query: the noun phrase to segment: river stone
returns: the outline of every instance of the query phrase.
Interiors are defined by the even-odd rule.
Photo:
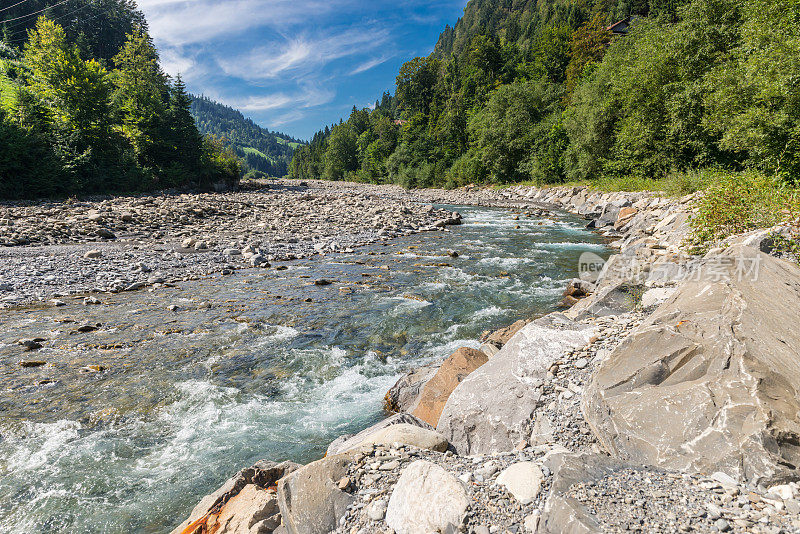
[[[271,532],[280,525],[281,520],[275,491],[268,491],[253,484],[248,484],[240,492],[223,506],[219,513],[207,520],[207,531],[216,534],[259,534]]]
[[[675,290],[675,288],[655,288],[647,290],[642,296],[640,305],[644,309],[654,308],[662,304],[671,297]]]
[[[644,285],[633,282],[613,280],[600,285],[596,292],[579,301],[564,314],[568,317],[577,320],[589,317],[598,317],[618,315],[630,312],[640,306]]]
[[[441,364],[440,360],[418,368],[413,369],[400,378],[397,382],[386,394],[384,401],[384,407],[387,411],[399,413],[406,412],[412,412],[418,404],[420,399],[420,391],[425,384],[435,375]]]
[[[447,438],[459,454],[480,454],[512,450],[521,441],[530,437],[536,408],[542,392],[531,384],[545,379],[548,370],[556,360],[560,359],[566,350],[585,345],[593,333],[593,328],[572,322],[561,313],[552,313],[525,326],[504,346],[502,350],[458,385],[447,400],[436,429]]]
[[[599,521],[584,504],[575,498],[565,495],[576,484],[589,484],[624,468],[625,464],[601,454],[572,454],[563,452],[550,455],[546,464],[553,473],[551,486],[538,526],[538,534],[592,534],[605,531]]]
[[[543,478],[543,474],[540,468],[534,462],[519,462],[506,468],[497,478],[496,483],[506,488],[513,497],[523,505],[528,504],[534,500],[539,494]]]
[[[696,274],[681,284],[671,299],[664,304],[602,363],[584,394],[583,412],[594,433],[609,452],[623,460],[682,470],[708,472],[721,471],[743,480],[769,480],[800,466],[800,397],[800,361],[796,351],[800,343],[800,308],[800,269],[795,265],[767,255],[739,244],[719,255],[703,259]]]
[[[360,432],[354,436],[346,435],[336,439],[328,447],[326,455],[331,456],[369,445],[390,445],[395,442],[441,452],[448,449],[448,441],[430,425],[410,414],[396,414]]]
[[[529,322],[525,320],[518,320],[509,326],[492,332],[485,340],[495,344],[501,347],[507,343],[511,338]]]
[[[482,351],[466,347],[462,347],[457,350],[443,362],[436,374],[422,387],[418,404],[412,413],[420,419],[433,426],[437,424],[442,411],[448,398],[458,384],[462,382],[468,375],[488,361],[488,356]]]
[[[327,534],[336,528],[339,520],[354,500],[354,496],[338,488],[338,481],[347,475],[348,468],[353,458],[347,453],[328,457],[309,464],[289,474],[278,482],[278,501],[283,523],[290,534]]]
[[[470,502],[464,487],[457,478],[440,467],[428,461],[418,460],[407,466],[403,471],[391,495],[386,514],[386,523],[398,534],[429,534],[433,532],[455,532],[464,520]]]
[[[188,518],[171,533],[180,534],[188,527],[202,518],[219,512],[228,502],[239,494],[246,486],[251,485],[262,488],[267,488],[275,485],[278,480],[287,474],[299,468],[298,464],[291,462],[276,463],[271,461],[261,460],[251,467],[244,469],[228,480],[217,490],[203,498],[195,507]],[[241,502],[252,501],[249,497],[243,499],[235,506],[240,507]]]

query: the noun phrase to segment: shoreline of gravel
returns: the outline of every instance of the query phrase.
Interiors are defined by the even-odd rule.
[[[398,187],[317,181],[305,182],[278,181],[232,193],[176,193],[77,200],[0,203],[0,306],[5,308],[40,303],[59,306],[64,298],[73,298],[92,293],[118,292],[160,287],[215,274],[228,274],[245,268],[271,268],[273,263],[339,252],[422,232],[445,230],[447,226],[460,224],[460,215],[432,207],[432,203]]]

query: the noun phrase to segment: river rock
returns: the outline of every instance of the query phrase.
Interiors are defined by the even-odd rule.
[[[482,341],[486,341],[501,347],[507,343],[514,335],[526,325],[530,321],[524,320],[518,320],[509,326],[495,331],[485,337]]]
[[[398,534],[429,534],[433,532],[455,532],[463,521],[470,501],[462,484],[457,478],[440,467],[428,461],[419,460],[410,464],[403,471],[391,495],[386,514],[386,523]]]
[[[625,467],[623,463],[601,454],[580,454],[558,453],[550,456],[545,464],[553,473],[550,491],[538,525],[540,534],[592,534],[605,531],[598,520],[579,500],[565,495],[574,485],[590,483]]]
[[[420,419],[435,427],[448,398],[457,385],[463,381],[468,375],[488,361],[488,356],[482,351],[466,347],[458,349],[444,361],[436,373],[421,389],[419,402],[412,413]]]
[[[532,462],[519,462],[508,467],[497,477],[496,482],[499,486],[504,486],[513,497],[523,505],[530,503],[539,495],[543,478],[543,474],[539,466]]]
[[[248,484],[222,507],[218,514],[214,514],[206,521],[207,531],[216,534],[264,534],[273,532],[280,525],[281,520],[275,492],[257,486],[253,484]]]
[[[413,411],[419,403],[420,397],[420,391],[425,384],[436,374],[442,362],[433,362],[424,366],[411,370],[398,380],[396,384],[388,391],[384,399],[384,407],[386,411],[400,413]]]
[[[410,414],[396,414],[360,432],[354,436],[347,435],[336,439],[329,445],[326,455],[331,456],[369,445],[390,445],[396,442],[421,448],[442,452],[448,449],[448,442],[442,435],[436,432],[432,426]]]
[[[800,396],[800,361],[795,350],[800,344],[800,308],[800,269],[795,265],[769,256],[749,247],[737,244],[718,256],[705,257],[695,275],[681,284],[671,299],[664,304],[602,363],[584,395],[583,412],[593,431],[606,449],[622,460],[684,470],[710,472],[721,471],[744,480],[773,479],[800,466]]]
[[[638,283],[622,281],[610,281],[599,286],[595,293],[575,302],[565,315],[573,319],[578,320],[588,317],[601,317],[628,313],[640,306],[644,286]]]
[[[566,351],[586,344],[594,331],[591,327],[575,323],[559,313],[552,313],[525,326],[504,346],[502,350],[458,385],[448,399],[436,428],[447,438],[459,454],[480,454],[512,450],[521,441],[530,437],[536,408],[541,396],[541,390],[533,384],[544,381],[548,370]]]
[[[339,488],[338,481],[347,475],[348,468],[353,458],[348,454],[338,454],[309,464],[300,469],[289,474],[278,482],[278,501],[283,523],[290,534],[327,534],[335,529],[339,520],[355,499],[352,495]]]
[[[226,524],[239,524],[239,520],[232,516],[238,516],[259,517],[272,509],[269,497],[260,493],[256,493],[254,489],[265,489],[275,485],[278,480],[287,474],[299,468],[298,464],[287,462],[277,463],[263,460],[258,462],[254,466],[242,470],[223,484],[220,488],[203,498],[195,507],[188,518],[175,529],[171,534],[183,534],[188,527],[193,526],[194,530],[185,533],[203,532],[196,530],[202,526],[211,532],[203,518],[222,517],[221,510],[247,486],[254,486],[226,512],[225,517],[231,517],[225,520]],[[259,521],[272,517],[273,513],[258,520]],[[249,502],[252,506],[244,506]],[[231,513],[235,510],[239,511],[235,514]],[[276,499],[273,493],[272,499]],[[244,530],[240,532],[250,532]]]

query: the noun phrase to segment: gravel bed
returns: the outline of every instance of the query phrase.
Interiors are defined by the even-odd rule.
[[[357,247],[425,231],[436,231],[460,222],[458,215],[438,208],[395,186],[286,181],[270,183],[261,188],[225,193],[178,193],[78,200],[0,203],[0,306],[6,307],[51,300],[57,305],[59,297],[90,292],[117,292],[202,277],[206,275],[251,267],[270,268],[272,262],[308,257],[317,254],[348,252]]]
[[[623,532],[671,533],[676,532],[752,532],[770,534],[800,532],[800,519],[795,511],[787,514],[787,504],[781,497],[769,494],[768,490],[732,484],[723,484],[708,478],[643,468],[637,469],[630,468],[618,471],[593,483],[574,485],[566,495],[578,500],[602,522],[604,532],[614,533]],[[795,508],[797,501],[792,502],[788,507]]]

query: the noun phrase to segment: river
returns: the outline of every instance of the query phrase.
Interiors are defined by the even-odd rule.
[[[100,296],[103,306],[34,307],[0,311],[0,359],[3,363],[0,401],[0,531],[15,533],[64,532],[96,533],[167,532],[184,519],[198,500],[240,469],[263,459],[307,462],[321,456],[329,442],[342,433],[355,432],[382,418],[383,393],[409,368],[447,355],[461,346],[474,346],[481,332],[552,311],[568,279],[576,275],[579,254],[586,251],[607,255],[602,238],[583,229],[585,222],[564,213],[555,220],[519,216],[502,209],[453,207],[462,213],[465,223],[446,232],[420,234],[345,254],[285,263],[287,270],[251,270],[184,283],[174,288]],[[41,350],[22,354],[18,338],[47,338]],[[22,368],[20,360],[45,360],[45,366]],[[77,329],[88,324],[98,330],[82,332]],[[314,285],[323,278],[331,285]]]

